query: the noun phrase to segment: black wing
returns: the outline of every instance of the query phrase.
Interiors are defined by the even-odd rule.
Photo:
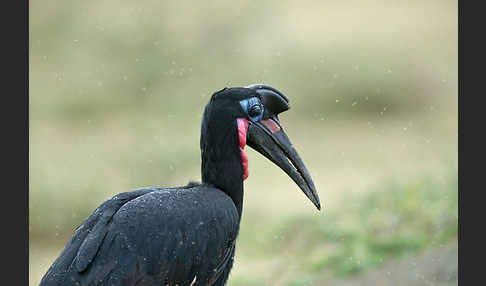
[[[227,248],[223,257],[218,265],[214,270],[207,280],[207,286],[225,285],[227,279],[232,266],[234,256],[235,248],[235,241],[231,241]]]
[[[219,190],[200,186],[191,188],[169,189],[142,189],[117,195],[104,203],[79,227],[59,258],[54,263],[41,281],[41,285],[175,285],[209,285],[219,285],[220,281],[227,279],[227,275],[221,275],[231,264],[234,253],[234,243],[237,233],[239,219],[234,205],[229,197]]]
[[[83,273],[94,258],[108,231],[108,225],[115,213],[126,203],[131,200],[155,190],[156,189],[140,189],[133,191],[119,194],[106,201],[97,208],[76,230],[73,236],[68,242],[62,253],[55,261],[48,270],[41,281],[40,285],[76,285],[75,281],[79,280],[79,273]],[[109,238],[114,238],[112,233]]]

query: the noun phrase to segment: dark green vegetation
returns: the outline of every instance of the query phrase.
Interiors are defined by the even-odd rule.
[[[259,81],[275,86],[290,98],[291,109],[281,116],[282,123],[314,179],[323,207],[318,213],[293,182],[280,170],[254,151],[248,149],[250,176],[245,182],[244,212],[234,267],[229,285],[304,285],[321,278],[347,276],[378,266],[390,259],[416,253],[455,237],[457,226],[457,1],[407,1],[395,2],[371,0],[366,1],[310,1],[303,5],[297,1],[219,2],[141,1],[86,1],[80,2],[48,1],[30,3],[30,184],[30,285],[36,285],[74,230],[101,202],[117,193],[146,186],[174,186],[200,179],[199,133],[202,113],[211,93],[225,86],[240,86]]]

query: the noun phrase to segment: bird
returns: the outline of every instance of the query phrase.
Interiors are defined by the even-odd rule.
[[[72,237],[41,279],[40,286],[80,285],[133,286],[151,286],[156,285],[179,286],[217,286],[226,285],[234,261],[235,249],[243,208],[244,180],[249,176],[248,159],[244,149],[247,145],[280,167],[298,186],[319,211],[321,206],[317,191],[309,172],[280,124],[278,115],[290,108],[288,98],[277,89],[265,84],[252,84],[242,87],[226,87],[213,93],[204,110],[201,127],[200,143],[201,155],[201,182],[191,182],[181,187],[145,187],[117,194],[100,204],[75,231]]]

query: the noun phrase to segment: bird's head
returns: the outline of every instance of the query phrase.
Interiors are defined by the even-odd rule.
[[[321,206],[317,192],[309,172],[279,122],[278,115],[290,108],[288,98],[275,88],[261,84],[254,84],[245,87],[225,88],[213,94],[204,112],[201,136],[201,149],[216,152],[217,148],[202,148],[217,142],[208,142],[205,135],[209,132],[217,132],[221,134],[225,134],[217,144],[233,144],[237,138],[242,163],[243,179],[248,178],[248,159],[243,150],[246,144],[263,155],[287,173],[320,211]],[[238,135],[234,138],[235,132],[228,132],[236,130]]]

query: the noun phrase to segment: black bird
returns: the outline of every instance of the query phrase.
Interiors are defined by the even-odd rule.
[[[243,181],[248,177],[248,160],[243,150],[246,144],[265,156],[286,172],[320,211],[320,202],[310,174],[279,123],[278,114],[289,109],[288,99],[278,90],[267,85],[255,84],[245,87],[225,88],[213,94],[204,111],[200,138],[202,183],[190,183],[186,186],[170,188],[144,188],[118,194],[103,203],[78,227],[60,255],[54,262],[42,279],[40,285],[128,285],[148,286],[161,285],[179,286],[198,285],[225,285],[232,267],[243,204]]]

